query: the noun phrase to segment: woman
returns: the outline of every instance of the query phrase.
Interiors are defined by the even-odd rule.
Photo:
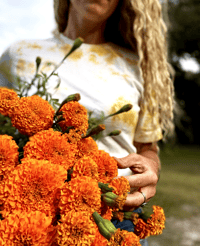
[[[160,165],[157,142],[162,138],[162,134],[172,129],[173,91],[173,87],[168,70],[166,51],[165,34],[166,30],[161,15],[161,6],[158,0],[54,0],[55,19],[58,27],[54,32],[54,37],[47,40],[37,40],[23,41],[13,44],[2,56],[0,63],[0,70],[4,78],[11,82],[18,76],[29,81],[33,77],[35,68],[34,64],[36,56],[40,56],[42,60],[41,70],[47,73],[60,62],[72,45],[75,38],[82,37],[85,43],[67,59],[57,71],[61,80],[61,85],[54,97],[58,97],[62,101],[67,95],[79,92],[81,96],[81,104],[98,116],[102,110],[107,114],[115,111],[128,102],[134,106],[130,112],[115,117],[106,123],[105,134],[116,128],[121,128],[122,132],[119,136],[104,138],[98,142],[99,148],[104,150],[117,159],[119,170],[119,175],[125,175],[133,191],[128,196],[124,207],[125,211],[131,211],[150,200],[156,194],[156,185],[159,179]],[[118,224],[121,228],[133,231],[133,224]],[[55,84],[56,76],[50,79],[50,92]]]

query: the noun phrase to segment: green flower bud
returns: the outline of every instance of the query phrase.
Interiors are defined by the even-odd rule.
[[[133,106],[131,104],[128,104],[124,105],[121,109],[116,112],[105,117],[104,120],[112,116],[125,112],[127,112],[132,109]]]
[[[80,38],[75,39],[74,43],[71,49],[68,53],[64,58],[63,61],[74,51],[81,46],[81,45],[84,41],[83,38],[79,37]]]
[[[124,219],[131,220],[133,223],[134,224],[136,225],[138,221],[139,215],[140,214],[130,211],[131,212],[126,211],[125,213],[124,211]]]
[[[102,199],[107,205],[111,207],[115,207],[116,205],[116,203],[118,196],[112,192],[108,192],[106,193],[105,193],[101,195]]]
[[[111,192],[115,189],[111,187],[107,187],[110,185],[109,184],[105,184],[100,182],[98,182],[98,187],[100,188],[103,193],[110,192]]]
[[[93,213],[93,217],[94,219],[96,224],[97,224],[99,231],[101,234],[102,235],[108,240],[110,240],[110,239],[117,229],[115,227],[112,223],[111,221],[104,219],[96,212]]]
[[[69,95],[61,104],[59,108],[55,114],[55,116],[59,115],[61,113],[59,112],[63,105],[71,101],[79,101],[80,99],[81,98],[79,93],[74,94],[70,95]]]
[[[120,134],[122,132],[119,130],[115,130],[111,132],[106,136],[116,136]]]
[[[38,57],[36,59],[36,74],[38,72],[40,64],[41,64],[41,59],[42,58]]]
[[[99,124],[101,125],[97,125],[97,126],[92,128],[87,132],[85,136],[82,136],[82,138],[86,138],[91,136],[99,134],[101,131],[105,130],[105,125],[103,124]]]

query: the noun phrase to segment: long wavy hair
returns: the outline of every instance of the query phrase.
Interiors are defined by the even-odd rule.
[[[146,104],[151,115],[159,114],[160,123],[164,133],[173,132],[174,125],[173,120],[174,94],[173,82],[170,76],[170,66],[167,60],[167,29],[162,17],[162,9],[159,0],[119,0],[118,6],[112,16],[108,19],[104,35],[107,42],[112,42],[123,47],[130,49],[139,55],[139,66],[141,67],[145,90],[144,91],[143,99],[141,102],[141,107],[144,108]],[[69,6],[69,0],[54,0],[54,8],[55,18],[57,25],[57,33],[61,33],[65,31],[67,25]]]

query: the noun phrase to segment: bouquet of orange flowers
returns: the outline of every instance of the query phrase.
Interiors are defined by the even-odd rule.
[[[0,115],[9,118],[13,129],[12,135],[6,134],[0,135],[0,208],[1,212],[0,229],[0,245],[45,245],[51,246],[66,245],[89,245],[93,246],[102,245],[109,245],[138,246],[140,238],[144,238],[162,233],[164,226],[165,218],[163,209],[157,206],[153,207],[153,214],[147,217],[145,213],[139,215],[132,212],[122,212],[123,206],[130,188],[128,181],[123,177],[115,179],[118,173],[117,163],[114,158],[104,151],[99,149],[94,139],[105,129],[104,120],[112,116],[129,110],[132,105],[126,105],[116,113],[100,119],[89,118],[86,109],[79,102],[80,94],[69,95],[56,111],[49,102],[38,95],[23,96],[10,89],[0,87]],[[135,233],[115,228],[111,221],[112,218],[117,218],[121,221],[126,218],[133,221],[135,225]],[[109,135],[119,134],[119,131],[114,131]]]

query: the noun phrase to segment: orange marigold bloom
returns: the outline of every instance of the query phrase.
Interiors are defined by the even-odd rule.
[[[71,176],[71,178],[75,178],[79,176],[86,176],[90,177],[95,180],[98,181],[99,177],[98,171],[98,167],[94,160],[87,156],[84,156],[77,161],[73,167],[73,172]]]
[[[99,182],[106,183],[110,183],[114,177],[116,177],[118,174],[118,169],[116,160],[112,157],[106,152],[102,150],[96,150],[96,151],[91,153],[90,157],[96,162],[98,166],[99,178]]]
[[[109,187],[115,188],[113,189],[115,190],[111,191],[120,197],[120,209],[122,209],[127,197],[128,192],[130,192],[130,185],[128,181],[125,177],[121,177],[114,179],[110,182]],[[113,208],[113,211],[117,211],[119,209],[117,208]]]
[[[141,246],[140,242],[138,241],[140,240],[139,237],[132,232],[127,232],[129,231],[123,230],[117,229],[117,230],[113,236],[111,238],[108,243],[108,246],[137,246]]]
[[[53,108],[48,102],[37,95],[32,95],[34,96],[26,97],[22,97],[19,101],[19,103],[15,108],[13,112],[11,120],[14,127],[16,127],[19,131],[21,133],[25,135],[31,136],[40,131],[48,129],[52,127],[54,114],[54,110]]]
[[[94,241],[95,237],[95,232],[94,224],[90,219],[90,215],[85,212],[81,211],[73,211],[73,210],[61,216],[61,222],[62,223],[58,224],[57,230],[58,234],[56,241],[57,245],[68,245],[79,246],[83,245],[86,246],[90,246],[93,241]]]
[[[92,137],[86,137],[88,138],[84,138],[77,142],[78,151],[77,156],[80,158],[84,156],[90,156],[91,153],[97,151],[98,149],[97,143],[94,141]]]
[[[143,221],[143,219],[139,218],[137,223],[134,229],[134,232],[139,238],[144,239],[150,236],[151,234],[149,227],[148,229],[148,224]]]
[[[80,133],[78,133],[75,129],[71,129],[69,133],[65,133],[65,135],[69,143],[77,144],[81,139],[81,137]]]
[[[49,246],[54,239],[56,234],[56,230],[51,224],[51,218],[46,216],[45,214],[38,211],[31,211],[27,213],[25,212],[15,211],[14,213],[9,215],[6,219],[0,221],[0,245],[4,246],[20,245]]]
[[[151,232],[151,235],[157,235],[162,234],[162,232],[165,227],[165,220],[166,220],[163,208],[158,206],[155,206],[154,204],[153,209],[153,213],[149,219],[147,221],[148,227]]]
[[[48,130],[46,130],[39,132],[30,138],[26,145],[24,147],[24,156],[25,158],[29,158],[41,160],[48,160],[52,162],[50,163],[62,165],[66,170],[67,170],[73,166],[75,162],[75,155],[77,151],[77,146],[74,144],[68,142],[64,133],[62,136],[62,132],[55,131],[51,128]]]
[[[62,187],[67,176],[67,172],[62,166],[53,164],[47,161],[42,160],[30,159],[26,159],[22,161],[22,164],[18,165],[15,169],[9,176],[3,184],[4,187],[0,190],[4,194],[0,194],[0,197],[4,198],[4,209],[2,212],[3,218],[15,210],[24,211],[29,211],[31,210],[36,211],[40,211],[48,215],[54,216],[57,209],[55,205],[56,198],[58,190]]]
[[[64,132],[68,127],[69,127],[73,126],[77,132],[79,132],[80,135],[85,134],[86,134],[88,127],[88,119],[87,112],[86,108],[76,101],[71,101],[65,104],[64,104],[60,110],[61,111],[63,112],[62,115],[65,120],[60,122],[59,124],[61,127]]]
[[[124,219],[124,213],[122,212],[116,211],[118,212],[113,212],[113,218],[119,220],[121,223]]]
[[[16,92],[13,90],[3,87],[1,87],[0,90],[0,114],[4,115],[5,116],[11,116],[15,107],[18,103],[19,102],[19,98]]]
[[[89,177],[79,177],[72,179],[69,183],[65,183],[61,190],[61,194],[59,206],[60,210],[61,210],[61,214],[63,214],[72,210],[79,211],[87,211],[92,214],[95,211],[100,211],[101,203],[101,192],[97,182],[93,179]]]
[[[15,141],[12,138],[12,136],[4,135],[0,135],[0,177],[4,177],[10,173],[18,163],[18,158],[19,154],[18,149],[19,148]]]
[[[97,246],[101,245],[102,246],[106,246],[108,245],[108,241],[104,236],[100,234],[98,227],[95,222],[95,229],[96,233],[95,234],[95,238],[92,244],[90,245],[93,246]]]
[[[107,205],[104,201],[101,201],[101,214],[100,212],[101,217],[103,217],[105,219],[111,220],[113,216],[113,209]]]
[[[165,220],[166,220],[163,208],[162,208],[158,206],[153,206],[153,214],[148,218],[146,224],[142,219],[138,219],[138,223],[136,225],[135,229],[135,233],[142,239],[147,237],[151,235],[157,235],[162,234],[162,232],[165,227]]]

